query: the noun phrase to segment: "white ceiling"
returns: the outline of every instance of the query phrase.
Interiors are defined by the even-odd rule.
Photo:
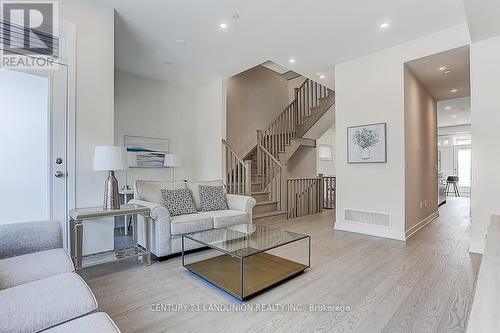
[[[318,73],[326,73],[325,83],[333,89],[334,64],[364,55],[466,22],[462,0],[358,0],[354,1],[338,0],[291,1],[287,0],[171,0],[167,1],[145,0],[98,0],[103,3],[116,9],[115,66],[119,69],[157,79],[183,84],[198,84],[215,77],[228,77],[266,61],[271,60],[303,75],[313,78]],[[381,31],[378,26],[387,20],[392,25],[385,31]],[[224,32],[218,27],[221,22],[227,23],[228,27]],[[187,45],[181,47],[175,42],[183,39]],[[297,59],[293,65],[288,62],[290,57]],[[231,18],[237,13],[238,19]]]
[[[471,37],[472,41],[477,41],[498,35],[500,32],[500,0],[463,0],[465,8]]]
[[[469,46],[465,46],[422,58],[406,63],[409,68],[426,89],[437,101],[468,96],[470,96],[470,63]],[[452,72],[446,74],[444,70],[438,70],[442,65]],[[458,92],[450,92],[454,89],[458,89]]]
[[[460,98],[448,100],[444,100],[437,103],[438,113],[438,127],[452,126],[470,124],[471,122],[471,114],[470,97],[464,97]]]

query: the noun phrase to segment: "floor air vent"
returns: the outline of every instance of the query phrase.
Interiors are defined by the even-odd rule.
[[[354,210],[346,209],[344,219],[346,222],[350,222],[361,223],[380,226],[389,227],[390,225],[390,214],[379,213],[373,212]]]

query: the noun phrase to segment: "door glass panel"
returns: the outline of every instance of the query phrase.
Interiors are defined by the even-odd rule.
[[[459,186],[462,187],[470,187],[471,183],[471,149],[469,148],[467,149],[459,149],[457,157],[458,168]]]
[[[471,135],[470,134],[466,135],[454,136],[454,145],[470,145],[471,143]]]
[[[2,144],[0,170],[0,183],[2,187],[0,194],[0,201],[3,207],[0,211],[0,223],[19,222],[50,219],[50,215],[49,156],[50,129],[49,124],[49,78],[23,72],[0,69],[0,108],[2,118],[0,122],[0,140]]]

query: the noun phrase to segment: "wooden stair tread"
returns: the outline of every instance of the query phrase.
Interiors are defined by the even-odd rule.
[[[271,211],[269,212],[265,212],[253,214],[252,217],[253,219],[257,219],[269,217],[281,215],[286,215],[287,212],[285,211]]]
[[[250,193],[253,195],[257,195],[268,194],[271,192],[267,191],[256,191],[254,192],[254,191]]]
[[[258,202],[257,201],[256,206],[267,205],[275,204],[279,203],[278,201],[266,200],[268,201],[264,201]]]

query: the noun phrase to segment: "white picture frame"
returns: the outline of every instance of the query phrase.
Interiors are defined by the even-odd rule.
[[[387,123],[375,123],[373,124],[362,125],[347,128],[347,159],[349,164],[364,163],[387,163],[387,144],[386,140],[387,136]]]

